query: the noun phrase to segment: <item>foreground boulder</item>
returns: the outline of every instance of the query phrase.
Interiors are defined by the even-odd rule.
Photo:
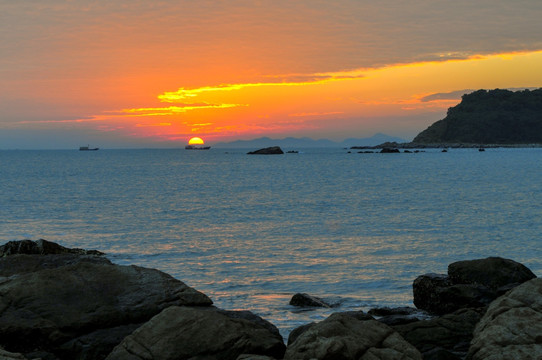
[[[398,333],[388,326],[375,320],[367,320],[367,315],[363,314],[359,317],[349,313],[335,313],[323,321],[304,327],[304,331],[296,336],[295,340],[289,343],[284,359],[288,360],[317,359],[351,359],[360,360],[379,359],[383,360],[400,359],[422,359],[420,352],[414,347],[405,341]]]
[[[26,354],[32,353],[51,354],[60,359],[76,359],[103,358],[122,339],[137,327],[168,307],[174,305],[189,305],[208,306],[213,303],[207,296],[187,286],[183,283],[160,271],[133,266],[120,266],[98,261],[80,261],[69,265],[54,267],[32,272],[24,272],[0,279],[0,345],[7,351]],[[40,255],[16,255],[0,259],[0,263],[17,257],[21,258]]]
[[[273,146],[275,147],[269,147],[261,149],[254,151],[246,153],[248,154],[266,155],[279,154],[284,154],[283,150],[279,147],[277,146]]]
[[[243,354],[253,354],[253,356],[243,355],[243,359],[258,358],[254,355],[268,356],[274,358],[283,358],[285,347],[282,338],[277,329],[271,324],[249,312],[224,311],[213,308],[178,307],[174,306],[163,311],[123,340],[112,352],[106,360],[138,360],[149,359],[172,360],[195,359],[215,359],[234,360]]]
[[[443,314],[450,313],[463,308],[473,308],[486,306],[506,291],[536,276],[525,266],[512,260],[495,257],[490,258],[456,262],[449,265],[448,270],[448,275],[440,274],[424,274],[414,280],[413,285],[414,304],[418,308],[437,314]]]
[[[455,262],[448,266],[448,275],[451,282],[455,284],[467,284],[482,285],[493,290],[497,290],[502,287],[512,284],[517,285],[537,277],[532,271],[522,264],[511,260],[498,257],[490,257],[485,259],[470,260]]]
[[[466,359],[472,360],[491,359],[495,360],[522,359],[542,359],[542,279],[533,279],[515,288],[492,303],[474,331],[474,337]]]

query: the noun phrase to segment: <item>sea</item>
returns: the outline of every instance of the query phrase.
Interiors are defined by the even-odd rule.
[[[276,325],[285,338],[294,327],[310,322],[323,320],[335,311],[362,310],[385,306],[413,306],[412,283],[417,276],[427,273],[446,273],[448,264],[456,261],[498,256],[520,261],[540,277],[542,270],[542,148],[489,148],[482,152],[477,149],[427,149],[423,152],[394,154],[364,153],[342,148],[300,149],[298,153],[279,155],[246,155],[248,149],[213,149],[206,151],[190,151],[182,149],[133,149],[88,151],[68,150],[0,150],[0,244],[13,240],[44,238],[64,246],[101,250],[114,263],[159,269],[208,295],[217,307],[232,310],[250,310]],[[319,297],[332,304],[334,308],[299,308],[289,305],[290,297],[299,292]]]

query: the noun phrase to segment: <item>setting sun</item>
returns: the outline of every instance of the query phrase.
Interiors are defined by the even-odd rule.
[[[202,139],[199,137],[193,137],[189,140],[188,144],[191,145],[203,145],[204,143],[203,139]]]

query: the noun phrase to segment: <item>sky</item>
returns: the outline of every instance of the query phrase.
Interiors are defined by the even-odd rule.
[[[379,132],[409,140],[434,122],[443,118],[448,108],[459,103],[462,94],[479,89],[517,89],[542,87],[542,3],[538,0],[339,0],[331,1],[309,0],[230,0],[226,1],[190,0],[0,0],[0,149],[73,148],[88,144],[108,148],[161,147],[183,147],[193,135],[200,137],[208,144],[241,139],[298,137],[325,138],[337,141],[354,137],[368,137]]]

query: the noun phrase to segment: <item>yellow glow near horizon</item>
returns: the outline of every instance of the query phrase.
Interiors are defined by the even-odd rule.
[[[188,143],[190,145],[203,145],[204,143],[203,139],[202,139],[199,137],[191,137]]]
[[[130,136],[173,141],[186,139],[196,134],[214,140],[267,136],[278,134],[286,136],[320,133],[324,138],[332,131],[343,137],[379,132],[408,131],[417,133],[444,116],[447,108],[460,102],[459,95],[426,98],[431,95],[452,93],[462,90],[505,88],[542,87],[542,51],[520,53],[506,53],[490,55],[474,55],[467,58],[399,64],[378,68],[362,68],[349,71],[309,74],[272,75],[262,78],[287,79],[282,82],[252,82],[194,87],[162,92],[149,99],[147,104],[141,103],[145,98],[138,98],[139,107],[104,112],[77,119],[52,119],[33,121],[33,123],[101,123],[98,130],[124,132]]]

